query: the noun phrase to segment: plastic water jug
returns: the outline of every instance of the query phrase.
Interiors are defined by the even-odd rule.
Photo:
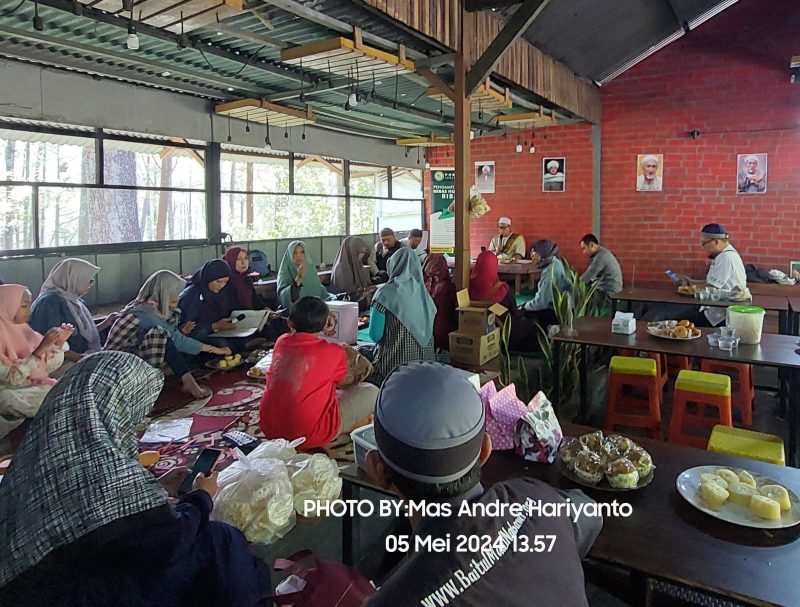
[[[761,338],[765,313],[764,309],[760,307],[748,305],[734,305],[727,308],[727,326],[734,328],[741,344],[758,344]]]

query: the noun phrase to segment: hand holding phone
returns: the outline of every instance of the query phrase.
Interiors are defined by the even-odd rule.
[[[201,451],[192,467],[190,472],[183,481],[178,491],[178,495],[181,496],[194,490],[195,486],[195,479],[202,474],[204,479],[210,476],[222,452],[220,449],[206,448]],[[214,477],[214,485],[216,485],[216,477]],[[198,488],[206,489],[200,486]]]

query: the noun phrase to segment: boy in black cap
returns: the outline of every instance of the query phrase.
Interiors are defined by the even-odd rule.
[[[529,605],[535,595],[537,605],[587,606],[581,561],[599,533],[603,520],[579,518],[576,524],[567,516],[549,517],[509,513],[498,516],[458,516],[464,506],[524,504],[529,500],[549,504],[565,503],[565,494],[531,478],[516,478],[485,489],[480,485],[480,467],[491,455],[491,441],[484,431],[485,420],[483,403],[474,387],[451,367],[435,363],[412,363],[398,367],[383,383],[375,412],[375,436],[378,450],[367,453],[366,472],[380,487],[395,489],[404,500],[419,503],[423,501],[450,508],[451,516],[410,516],[416,538],[451,538],[452,548],[446,551],[410,550],[406,558],[369,603],[368,607],[436,605],[471,606],[501,605],[505,607]],[[501,552],[459,549],[455,539],[460,536],[496,539],[511,532],[516,543]],[[550,550],[534,551],[537,536],[555,536]],[[570,492],[568,496],[573,502],[592,501],[580,492]],[[408,399],[409,386],[413,386],[415,397]]]

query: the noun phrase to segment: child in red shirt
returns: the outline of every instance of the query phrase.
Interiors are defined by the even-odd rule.
[[[288,322],[291,333],[280,336],[274,348],[271,365],[266,376],[266,387],[260,405],[260,427],[268,439],[283,438],[290,440],[305,436],[305,442],[298,448],[306,450],[325,446],[340,434],[354,429],[359,421],[373,411],[378,392],[374,386],[361,384],[345,390],[337,390],[336,386],[344,381],[348,370],[345,351],[341,345],[325,341],[315,335],[323,329],[328,315],[328,306],[317,297],[303,297],[293,305]]]

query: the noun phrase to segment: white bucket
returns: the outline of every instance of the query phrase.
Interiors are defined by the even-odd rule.
[[[735,328],[735,335],[740,338],[740,343],[745,344],[758,344],[761,338],[765,313],[764,309],[756,306],[746,305],[734,305],[727,308],[727,326]]]

